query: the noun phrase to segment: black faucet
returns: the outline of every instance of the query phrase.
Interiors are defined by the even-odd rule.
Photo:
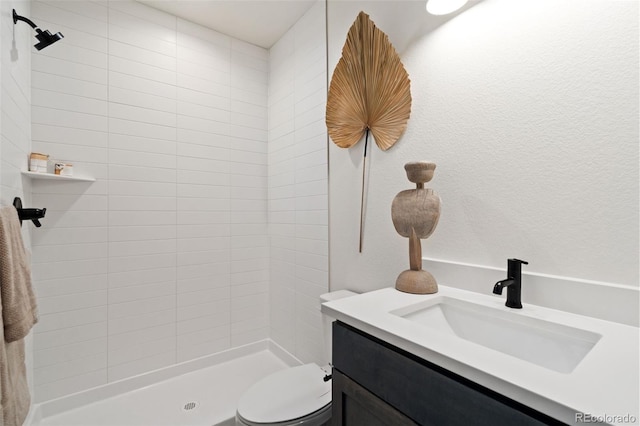
[[[504,287],[507,287],[507,296],[505,305],[511,308],[522,309],[521,298],[521,264],[528,264],[528,262],[513,258],[508,260],[507,279],[499,281],[494,285],[493,292],[495,294],[501,295]]]

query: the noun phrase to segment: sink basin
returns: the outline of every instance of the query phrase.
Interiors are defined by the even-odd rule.
[[[390,313],[441,333],[447,334],[561,373],[571,373],[602,337],[598,334],[584,330],[483,305],[447,297],[438,297],[428,301],[422,302],[391,311]]]

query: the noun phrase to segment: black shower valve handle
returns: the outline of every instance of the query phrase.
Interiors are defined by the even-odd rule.
[[[46,208],[40,209],[35,208],[33,209],[25,209],[29,211],[31,210],[34,212],[29,212],[28,211],[26,220],[31,220],[34,225],[38,228],[42,226],[42,225],[39,219],[44,217],[46,213]]]
[[[41,223],[38,219],[44,218],[46,213],[46,208],[38,209],[40,208],[22,208],[22,201],[19,197],[15,197],[13,203],[14,208],[17,210],[19,220],[21,225],[24,220],[31,220],[36,227],[42,227]]]

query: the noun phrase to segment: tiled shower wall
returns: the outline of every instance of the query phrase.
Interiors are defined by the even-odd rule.
[[[43,227],[33,231],[34,273],[41,315],[35,336],[35,395],[38,402],[269,337],[269,253],[267,229],[267,119],[268,51],[171,16],[132,1],[33,1],[32,18],[42,27],[62,32],[66,39],[33,55],[32,81],[33,150],[74,164],[74,174],[96,177],[96,182],[71,182],[33,181],[33,205],[48,208]]]
[[[0,64],[0,206],[8,206],[12,204],[14,197],[21,197],[24,205],[29,206],[31,202],[31,186],[28,179],[23,179],[20,171],[26,168],[31,141],[31,110],[30,106],[31,90],[31,48],[33,37],[33,31],[27,24],[19,22],[14,26],[11,16],[14,8],[22,16],[30,16],[30,2],[26,0],[2,0],[0,4]],[[30,333],[25,340],[26,363],[29,383],[32,384],[33,347],[33,333]],[[30,236],[31,226],[26,225],[22,227],[23,240],[26,248],[30,250]]]
[[[270,50],[269,113],[269,207],[271,271],[270,275],[271,319],[271,338],[304,362],[315,362],[323,366],[327,361],[323,348],[323,338],[319,296],[328,290],[328,262],[327,133],[324,121],[327,89],[325,27],[325,3],[319,0]]]
[[[0,1],[0,16],[5,17],[0,23],[0,114],[0,202],[2,206],[11,205],[14,197],[18,196],[22,198],[25,205],[30,203],[30,191],[29,181],[23,179],[20,173],[26,166],[30,148],[31,138],[31,111],[30,107],[31,89],[31,40],[35,40],[32,29],[24,23],[14,26],[11,16],[13,8],[21,15],[30,15],[30,2],[25,0]],[[29,228],[23,227],[27,246],[29,242],[28,234]]]

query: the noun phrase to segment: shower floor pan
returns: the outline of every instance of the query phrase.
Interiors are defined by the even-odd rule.
[[[166,425],[199,426],[225,425],[233,424],[237,402],[244,391],[255,382],[265,376],[288,366],[285,362],[268,350],[263,350],[258,352],[205,368],[197,370],[135,390],[130,391],[50,416],[46,416],[44,406],[47,402],[34,406],[35,414],[27,425],[38,426],[160,426]],[[38,416],[38,410],[43,411]]]

